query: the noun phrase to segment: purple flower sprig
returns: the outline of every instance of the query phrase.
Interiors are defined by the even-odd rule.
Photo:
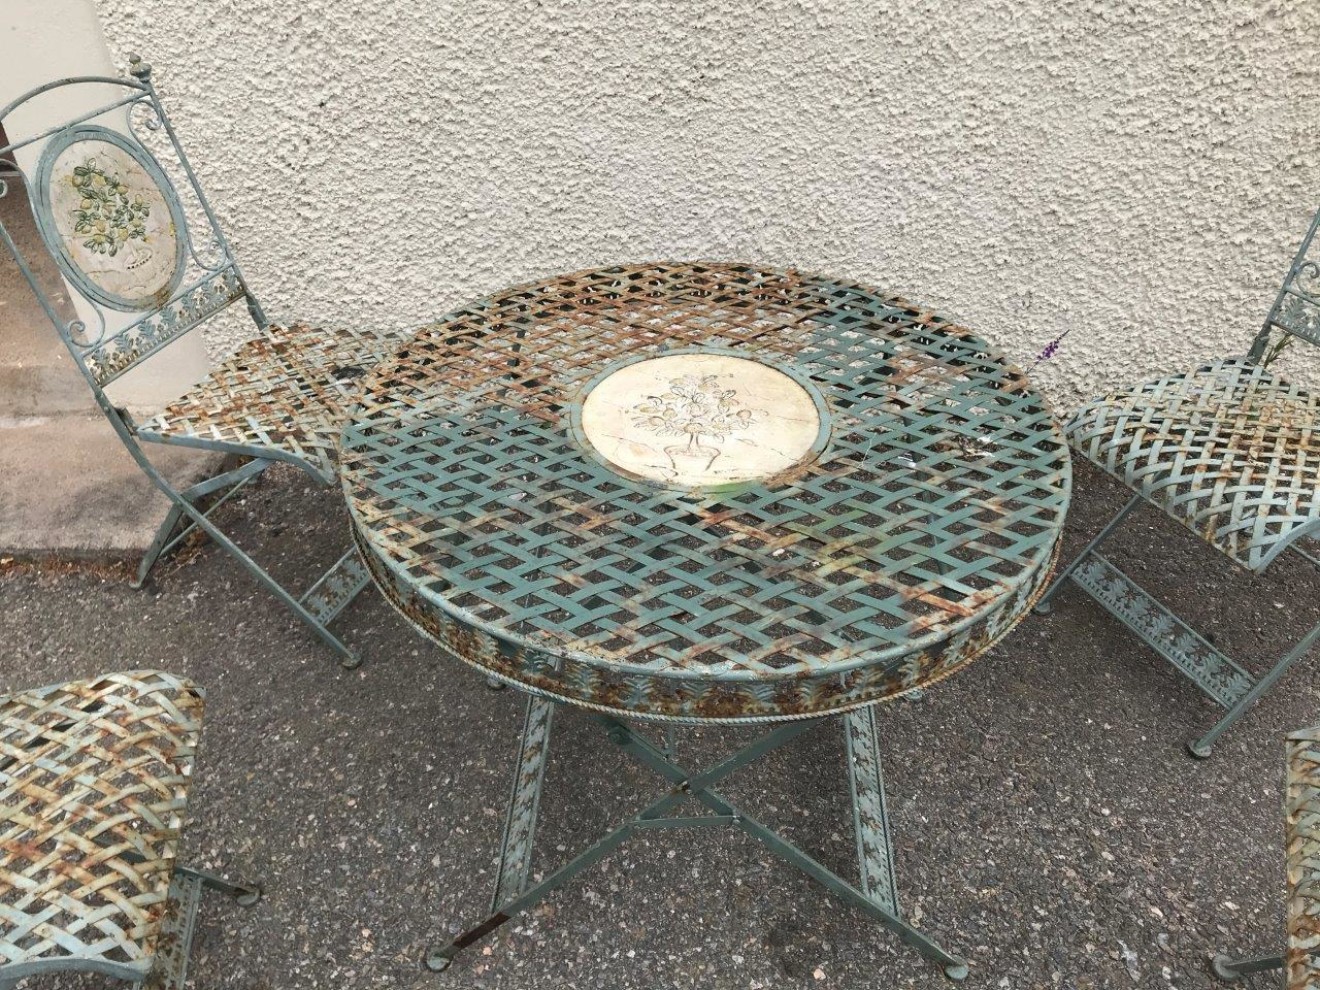
[[[1032,371],[1043,362],[1049,360],[1057,354],[1064,339],[1071,333],[1073,328],[1070,328],[1052,340],[1040,351],[1031,367],[1028,371]]]

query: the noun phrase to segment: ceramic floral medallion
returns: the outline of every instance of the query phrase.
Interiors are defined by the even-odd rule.
[[[803,385],[788,375],[761,362],[721,353],[681,353],[628,364],[600,379],[582,401],[581,434],[610,466],[624,473],[679,487],[719,485],[767,478],[791,468],[813,451],[821,434],[821,418],[817,402]]]
[[[163,176],[157,176],[140,149],[130,147],[120,135],[101,128],[85,128],[76,140],[48,148],[42,166],[47,213],[44,232],[69,278],[92,300],[123,310],[152,309],[164,303],[174,291],[181,273],[182,247],[177,212],[162,193]]]

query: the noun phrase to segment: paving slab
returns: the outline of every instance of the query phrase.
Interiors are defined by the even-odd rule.
[[[127,452],[106,419],[98,412],[92,415],[69,414],[48,416],[0,417],[0,556],[23,557],[129,558],[143,553],[169,509],[169,502],[152,484]],[[150,449],[150,456],[177,487],[185,487],[217,472],[224,455],[158,445]]]

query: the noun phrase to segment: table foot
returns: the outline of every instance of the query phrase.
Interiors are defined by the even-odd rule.
[[[957,963],[945,965],[943,969],[945,976],[952,981],[961,981],[967,978],[969,974],[969,968],[966,963],[958,962]]]

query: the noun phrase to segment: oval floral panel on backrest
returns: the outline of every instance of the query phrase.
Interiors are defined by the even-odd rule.
[[[93,302],[121,311],[140,311],[161,308],[176,291],[184,271],[186,229],[182,209],[166,176],[148,152],[125,134],[100,126],[84,125],[58,133],[45,147],[37,168],[33,207],[43,238],[72,287]]]

